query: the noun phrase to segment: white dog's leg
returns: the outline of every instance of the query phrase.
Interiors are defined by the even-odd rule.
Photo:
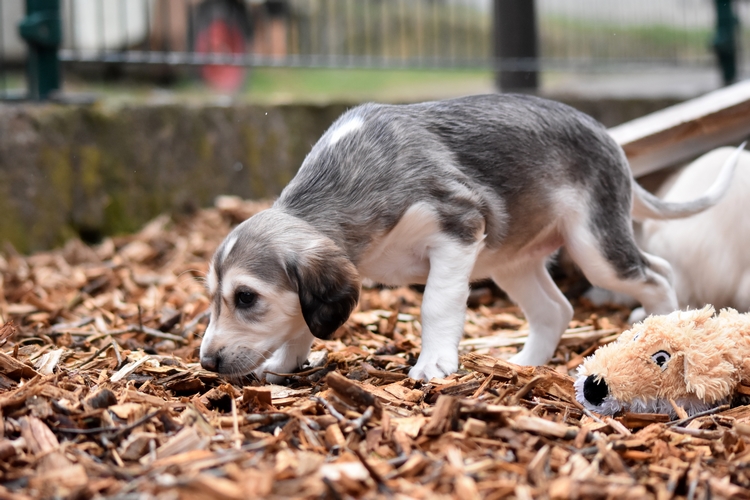
[[[647,317],[644,307],[638,307],[638,302],[630,296],[626,294],[604,289],[593,285],[583,296],[596,306],[613,305],[617,305],[631,308],[632,311],[629,317],[628,322],[632,324],[641,321]]]
[[[469,293],[469,279],[479,251],[483,245],[482,240],[468,246],[448,239],[432,247],[429,252],[430,268],[426,284],[421,310],[422,332],[422,348],[417,364],[409,371],[409,376],[415,379],[429,380],[436,377],[443,377],[458,370],[458,345],[464,331],[466,304]]]
[[[543,261],[532,264],[521,272],[516,272],[509,274],[493,273],[493,279],[522,310],[529,324],[530,331],[527,342],[521,351],[509,360],[521,365],[540,365],[546,363],[553,355],[561,337],[573,316],[573,308],[557,287],[547,271]]]
[[[628,295],[601,288],[599,287],[593,286],[582,295],[594,305],[598,307],[609,305],[618,305],[626,307],[634,308],[638,306],[638,302]]]

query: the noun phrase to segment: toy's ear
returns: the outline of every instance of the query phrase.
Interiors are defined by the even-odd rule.
[[[687,390],[707,402],[712,402],[729,397],[737,384],[741,375],[737,367],[741,365],[742,355],[732,340],[731,330],[734,326],[728,317],[729,312],[712,319],[714,310],[712,306],[707,306],[702,309],[695,311],[695,315],[692,320],[696,327],[692,332],[691,338],[687,339],[684,366],[684,373]]]
[[[338,328],[346,321],[358,302],[360,290],[360,278],[356,268],[337,246],[331,244],[302,255],[300,259],[287,263],[287,272],[292,281],[296,284],[303,316],[308,327],[314,336],[323,339],[329,339]]]
[[[685,362],[684,373],[687,391],[694,394],[705,402],[712,402],[726,398],[730,396],[736,383],[737,371],[735,367],[719,355],[697,355],[685,356]]]

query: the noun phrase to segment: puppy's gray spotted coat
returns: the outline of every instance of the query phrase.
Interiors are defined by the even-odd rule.
[[[668,313],[676,307],[668,263],[640,251],[633,242],[630,213],[634,194],[638,213],[664,218],[691,215],[718,201],[726,186],[714,186],[712,194],[686,204],[667,204],[644,192],[633,180],[624,153],[596,120],[563,104],[525,95],[487,95],[403,106],[368,104],[347,111],[320,139],[272,208],[240,224],[217,252],[212,264],[214,313],[200,352],[203,366],[229,373],[291,371],[307,354],[313,335],[327,339],[348,317],[358,300],[360,272],[389,286],[427,281],[422,316],[423,353],[410,375],[420,378],[441,376],[458,369],[457,345],[461,336],[469,280],[491,277],[521,306],[530,324],[530,340],[514,361],[539,365],[551,356],[573,310],[546,273],[545,262],[563,244],[593,283],[637,296],[649,313]],[[270,296],[297,308],[275,341],[254,336],[253,329],[273,312]],[[237,283],[223,283],[230,269],[238,282],[250,280],[259,298],[256,310],[243,311],[238,319],[232,306]]]

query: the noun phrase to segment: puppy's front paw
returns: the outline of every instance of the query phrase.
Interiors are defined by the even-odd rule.
[[[442,378],[456,372],[458,368],[458,356],[456,352],[452,355],[434,356],[429,356],[421,354],[416,364],[409,372],[409,376],[413,379],[428,381],[434,378]]]
[[[510,358],[508,361],[522,366],[537,366],[545,364],[552,356],[538,350],[524,348],[518,353]]]

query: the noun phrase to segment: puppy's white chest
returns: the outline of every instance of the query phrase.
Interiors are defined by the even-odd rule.
[[[375,281],[387,285],[400,285],[425,282],[429,271],[429,251],[432,245],[439,244],[440,228],[433,210],[427,204],[419,203],[410,207],[392,230],[376,239],[364,253],[358,264],[358,269],[362,275]]]
[[[419,255],[405,248],[391,248],[377,256],[373,256],[360,264],[359,269],[362,275],[384,285],[394,286],[417,283],[425,283],[429,270],[429,261],[427,257]]]

